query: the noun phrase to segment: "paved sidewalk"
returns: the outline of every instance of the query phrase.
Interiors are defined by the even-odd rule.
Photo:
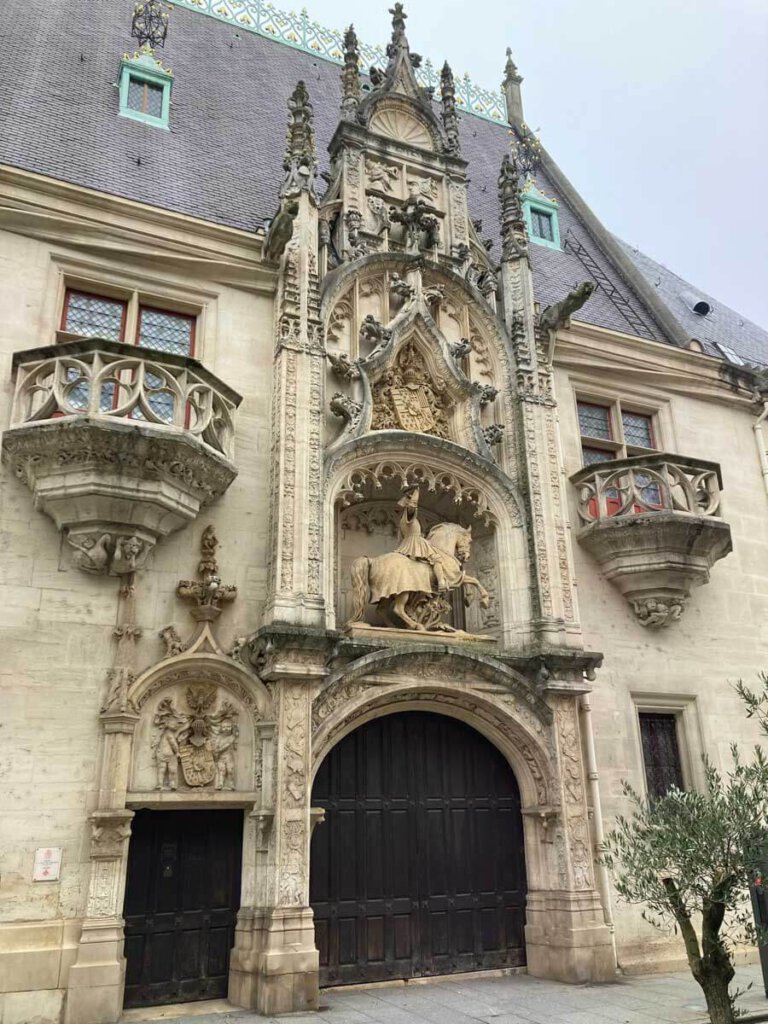
[[[702,1022],[707,1019],[702,992],[688,973],[623,978],[614,984],[573,986],[531,978],[526,975],[467,978],[321,992],[321,1012],[297,1014],[279,1018],[261,1018],[248,1011],[232,1008],[225,1002],[189,1004],[184,1008],[163,1008],[125,1013],[124,1022],[191,1024],[264,1024],[281,1021],[285,1024],[481,1024],[663,1024],[667,1022]],[[768,1013],[768,1006],[758,965],[738,969],[736,983],[741,989],[752,983],[752,987],[739,1004],[747,1013]]]

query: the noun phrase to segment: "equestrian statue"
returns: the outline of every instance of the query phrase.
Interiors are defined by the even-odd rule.
[[[362,623],[367,603],[376,603],[378,611],[388,626],[418,631],[459,632],[441,619],[452,609],[448,597],[450,592],[462,586],[472,587],[478,592],[481,607],[486,608],[490,605],[490,596],[478,579],[466,574],[463,567],[469,558],[472,538],[471,528],[448,522],[436,524],[424,538],[418,516],[419,488],[415,486],[406,489],[398,504],[402,511],[399,523],[400,544],[395,551],[372,558],[363,556],[354,561],[351,568],[354,605],[348,627]],[[471,604],[471,596],[465,594],[465,605]]]

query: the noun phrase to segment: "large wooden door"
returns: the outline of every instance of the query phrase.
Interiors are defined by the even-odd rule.
[[[139,810],[133,820],[129,852],[124,912],[127,962],[125,1006],[130,1007],[227,997],[229,959],[240,895],[243,812],[235,810],[217,811],[161,811]]]
[[[497,749],[466,724],[438,714],[411,711],[378,718],[351,733],[332,750],[318,771],[312,794],[313,805],[326,808],[326,821],[314,830],[311,852],[310,899],[314,911],[321,985],[355,983],[521,965],[525,962],[524,941],[525,872],[519,790],[511,769]]]

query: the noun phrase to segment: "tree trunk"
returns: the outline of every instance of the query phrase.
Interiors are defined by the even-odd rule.
[[[730,978],[720,970],[704,968],[697,980],[701,986],[705,996],[711,1024],[735,1024],[736,1020],[728,990]]]

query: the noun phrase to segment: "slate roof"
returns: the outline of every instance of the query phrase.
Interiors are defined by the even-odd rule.
[[[71,0],[67,4],[41,0],[4,0],[0,40],[5,59],[0,63],[0,162],[64,181],[252,232],[277,211],[288,97],[300,77],[305,80],[314,106],[320,170],[327,169],[327,146],[338,122],[341,68],[322,59],[188,9],[174,6],[163,62],[174,70],[170,132],[118,116],[117,80],[121,55],[132,49],[129,0]],[[543,175],[536,180],[544,194],[560,199],[559,220],[565,251],[530,245],[537,300],[544,306],[561,298],[573,285],[595,275],[584,267],[584,251],[605,280],[580,313],[580,320],[649,338],[664,337],[651,312]],[[699,339],[709,353],[721,355],[712,343],[723,341],[747,361],[768,362],[768,333],[710,298],[712,313],[702,319],[679,296],[697,290],[641,253],[624,246],[627,253],[689,335]],[[498,257],[498,170],[509,143],[508,128],[466,114],[461,119],[462,154],[469,162],[471,216],[483,219],[483,237],[491,237]],[[611,301],[612,289],[623,301]]]

